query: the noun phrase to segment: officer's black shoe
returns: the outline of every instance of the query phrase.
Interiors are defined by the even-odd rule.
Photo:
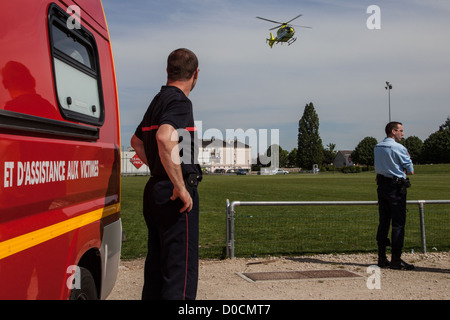
[[[399,270],[412,270],[414,269],[414,265],[406,263],[406,262],[400,259],[393,259],[391,263],[390,264],[390,269]]]
[[[390,267],[390,263],[386,256],[379,256],[378,259],[378,264],[377,262],[378,267],[383,268],[388,268]]]

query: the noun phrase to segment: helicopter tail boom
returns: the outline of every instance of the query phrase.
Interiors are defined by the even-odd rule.
[[[266,39],[266,43],[268,42],[271,48],[272,48],[275,43],[277,40],[278,39],[274,38],[272,33],[270,33],[270,38],[268,38]]]

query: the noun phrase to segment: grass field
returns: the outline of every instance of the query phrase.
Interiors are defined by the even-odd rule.
[[[351,252],[372,251],[376,249],[375,237],[377,222],[377,207],[236,207],[235,230],[236,256],[295,254],[314,252]],[[307,174],[291,174],[283,176],[205,176],[199,187],[200,201],[200,256],[204,258],[219,258],[224,256],[226,237],[226,217],[225,212],[226,200],[237,201],[375,201],[376,197],[375,173],[370,172],[356,174],[322,173],[317,175]],[[142,201],[143,189],[149,177],[122,177],[122,219],[127,241],[123,243],[122,258],[129,259],[145,256],[147,251],[147,231],[142,214]],[[416,173],[411,179],[413,185],[408,192],[408,200],[441,200],[450,199],[450,164],[449,165],[416,166]],[[428,249],[448,250],[450,246],[450,205],[425,205],[426,232]],[[408,212],[405,242],[405,249],[420,250],[420,236],[418,206],[408,206]]]

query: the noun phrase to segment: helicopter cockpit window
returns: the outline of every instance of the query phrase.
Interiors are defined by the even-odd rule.
[[[67,21],[69,17],[67,13],[61,9],[57,4],[51,4],[49,11],[49,34],[57,99],[61,113],[67,120],[74,120],[95,125],[102,125],[104,120],[104,107],[100,73],[99,66],[99,57],[97,49],[96,40],[92,33],[82,26],[78,29],[74,28],[69,28],[70,24]]]

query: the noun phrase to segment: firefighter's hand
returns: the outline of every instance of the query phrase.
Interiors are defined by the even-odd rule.
[[[180,213],[187,212],[189,213],[192,209],[193,205],[193,201],[190,194],[189,193],[185,187],[184,187],[180,189],[174,188],[172,197],[170,199],[175,201],[178,197],[183,202],[183,206],[180,211]]]

